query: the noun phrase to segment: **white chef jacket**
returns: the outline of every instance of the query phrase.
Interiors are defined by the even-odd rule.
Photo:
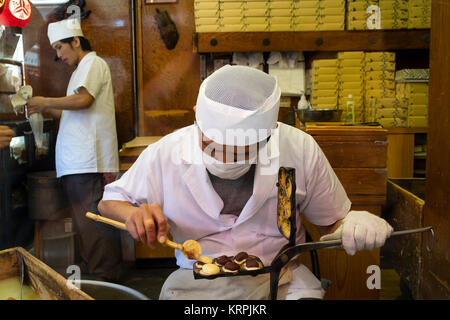
[[[296,201],[298,218],[301,212],[307,220],[316,225],[329,225],[342,218],[348,213],[351,204],[342,186],[322,151],[311,136],[291,126],[279,122],[277,128],[273,132],[269,141],[261,151],[259,160],[256,166],[253,193],[239,216],[220,214],[224,203],[214,190],[201,159],[202,152],[199,146],[198,131],[195,125],[186,127],[164,137],[144,150],[130,169],[119,179],[105,187],[103,200],[112,200],[127,201],[135,205],[156,203],[160,205],[171,227],[171,233],[175,242],[181,243],[189,239],[197,240],[201,246],[203,255],[214,257],[221,255],[234,255],[241,251],[260,257],[264,265],[269,265],[277,253],[288,241],[281,234],[277,226],[277,184],[279,166],[296,168]],[[193,260],[189,260],[180,252],[176,251],[177,264],[183,268],[192,268]],[[305,231],[297,217],[297,243],[304,242]],[[261,159],[263,153],[268,155]]]
[[[110,70],[106,62],[92,51],[82,58],[78,66],[72,75],[67,90],[67,96],[75,94],[83,86],[95,100],[89,108],[80,110],[63,110],[61,115],[60,124],[56,145],[55,154],[57,177],[73,174],[100,172],[119,172],[119,165],[118,146],[116,128],[114,100]]]

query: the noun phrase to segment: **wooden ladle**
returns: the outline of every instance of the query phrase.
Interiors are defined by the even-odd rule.
[[[189,259],[193,259],[198,260],[201,255],[201,248],[198,242],[194,240],[187,240],[181,245],[170,240],[166,238],[165,245],[166,245],[175,249],[182,251],[185,256]],[[110,225],[122,230],[127,230],[125,224],[90,212],[87,212],[86,215],[87,218]]]

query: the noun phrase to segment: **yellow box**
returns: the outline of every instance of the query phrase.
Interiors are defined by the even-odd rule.
[[[431,18],[431,8],[429,7],[410,7],[408,11],[409,11],[409,18],[419,18],[425,16],[430,16]]]
[[[382,19],[380,25],[381,25],[381,29],[406,29],[408,26],[408,19],[398,19],[392,20]]]
[[[404,127],[408,126],[407,125],[407,120],[403,118],[381,118],[376,120],[379,122],[381,126],[382,126],[385,128]]]
[[[337,63],[339,61],[336,59],[314,59],[312,63],[313,68],[320,67],[318,68],[327,67],[337,67]]]
[[[352,11],[354,12],[349,12],[348,11],[347,16],[349,20],[366,20],[369,16],[371,14],[369,14],[364,11]]]
[[[319,9],[317,8],[297,8],[293,10],[293,15],[302,17],[303,16],[317,16],[319,13]]]
[[[270,16],[279,16],[290,17],[294,15],[293,12],[293,10],[289,9],[271,9],[269,10]]]
[[[416,29],[425,28],[430,28],[431,24],[431,19],[427,17],[422,17],[424,18],[412,18],[408,19],[408,28],[413,29],[418,28]]]
[[[271,14],[271,10],[269,9],[253,9],[249,10],[245,10],[244,12],[244,16],[249,17],[261,17],[270,16]],[[224,14],[223,16],[225,16]]]
[[[364,60],[356,59],[338,59],[338,65],[340,68],[345,67],[354,67],[363,68],[365,63],[364,64]]]
[[[352,95],[354,99],[361,98],[361,100],[364,96],[364,89],[344,89],[340,88],[339,92],[339,96],[342,97],[348,97],[349,94],[353,94]]]
[[[428,116],[428,106],[426,105],[412,105],[407,108],[409,117],[410,116]]]
[[[364,74],[357,73],[359,74],[340,74],[339,77],[339,81],[344,82],[359,82],[364,80]]]
[[[338,82],[338,78],[337,74],[320,74],[316,76],[313,75],[312,77],[312,81],[313,83],[328,82],[332,82],[336,83]]]
[[[427,6],[431,6],[431,0],[409,0],[408,5],[409,3],[409,7],[418,7]]]
[[[428,105],[428,94],[420,93],[413,93],[415,94],[410,94],[408,97],[408,105]]]
[[[293,17],[268,17],[267,19],[266,17],[268,23],[275,24],[293,24],[294,22],[292,18]]]
[[[244,17],[223,17],[225,18],[220,18],[220,23],[224,25],[235,24],[248,24],[248,23]],[[261,22],[259,23],[263,23],[265,22],[264,20]]]
[[[302,9],[303,8],[318,8],[319,6],[320,1],[319,0],[315,0],[307,1],[299,0],[301,1],[294,1],[293,3],[294,8]]]
[[[337,105],[338,98],[337,96],[331,97],[317,97],[313,95],[310,99],[312,104],[313,102],[315,105],[322,104],[332,104]]]
[[[384,97],[386,93],[386,90],[366,90],[365,94],[367,98],[368,97]]]
[[[376,108],[375,111],[375,117],[380,118],[397,118],[395,117],[406,118],[408,115],[408,109],[406,108]]]
[[[395,90],[396,86],[396,84],[394,80],[370,80],[365,82],[365,88],[368,90],[384,90],[386,89]]]
[[[360,2],[347,2],[347,12],[362,11],[364,11],[365,12],[368,6],[368,4],[364,1]]]
[[[221,28],[221,32],[239,32],[248,31],[247,29],[247,25],[241,24],[233,24],[235,25],[229,24],[231,25],[223,25]],[[257,25],[253,25],[252,27],[256,26]],[[256,31],[258,30],[253,30]],[[260,31],[259,29],[258,31]],[[261,31],[263,31],[262,29]]]
[[[196,26],[196,32],[200,33],[207,32],[222,32],[222,27],[218,25],[200,25]]]
[[[294,9],[293,1],[266,1],[268,2],[263,2],[268,8],[275,9]],[[247,6],[249,4],[248,2]]]
[[[428,94],[429,90],[429,88],[428,83],[396,83],[396,90],[399,95],[408,96],[412,93],[419,93]]]
[[[391,62],[395,62],[395,52],[366,52],[365,57],[366,64],[368,62],[383,62],[387,61]]]
[[[336,74],[338,72],[338,68],[336,67],[316,67],[313,61],[312,72],[313,76],[322,75],[332,74]]]
[[[340,6],[342,7],[329,7],[331,8],[326,7],[319,9],[319,13],[322,15],[345,15],[345,6]]]
[[[322,103],[318,104],[316,104],[312,103],[311,108],[316,110],[319,109],[336,109],[337,107],[337,105],[333,103],[329,104]]]
[[[244,17],[246,18],[241,18],[245,23],[249,25],[256,24],[265,24],[269,23],[269,19],[271,18],[265,17]],[[228,19],[236,19],[236,17],[230,17],[226,18],[223,18],[223,20]]]
[[[344,82],[340,81],[339,84],[339,88],[342,90],[348,90],[363,91],[365,90],[364,83],[363,81],[357,82]]]
[[[345,23],[345,16],[343,15],[333,15],[325,16],[319,15],[318,17],[318,21],[322,23],[338,23],[341,25]]]
[[[222,10],[240,9],[244,10],[248,2],[221,2],[219,3],[221,11]],[[261,3],[261,7],[259,8],[265,8],[265,7],[264,3]],[[259,2],[255,2],[253,3],[259,4]]]
[[[384,61],[380,62],[366,62],[365,64],[365,68],[366,72],[375,71],[384,71],[386,70],[391,71],[395,71],[395,62],[391,62]]]
[[[350,59],[358,59],[363,61],[365,57],[365,52],[363,51],[342,51],[337,53],[337,58],[341,60]]]
[[[195,20],[195,24],[198,25],[211,25],[216,24],[220,22],[220,18],[216,17],[212,18],[196,18]]]
[[[345,29],[345,25],[343,21],[342,23],[319,23],[317,29],[317,30],[322,31],[328,31],[343,30]]]
[[[294,31],[294,26],[290,24],[270,24],[269,23],[267,31],[277,32],[290,31]]]
[[[248,32],[261,32],[268,31],[269,27],[269,25],[267,24],[248,24],[250,25],[246,25],[245,31]]]
[[[338,83],[336,82],[316,82],[312,83],[312,89],[313,91],[324,90],[333,90],[337,92],[338,88]]]
[[[407,126],[410,127],[428,127],[428,117],[424,116],[409,116],[407,122]]]
[[[347,30],[366,30],[368,29],[367,25],[367,21],[365,20],[359,20],[355,21],[347,21]]]
[[[389,9],[383,10],[383,8],[380,12],[381,20],[387,19],[385,20],[400,19],[406,19],[410,16],[409,15],[408,9]]]
[[[339,68],[338,71],[340,75],[354,75],[359,74],[363,76],[365,71],[363,67],[346,67],[344,68]]]
[[[375,80],[394,80],[395,78],[395,72],[393,71],[367,71],[369,72],[365,72],[365,79],[366,81]]]
[[[319,2],[319,6],[327,8],[336,8],[345,7],[346,3],[346,1],[344,0],[322,0]]]
[[[336,97],[338,94],[338,90],[322,90],[324,89],[318,90],[317,88],[313,88],[312,96],[315,98],[320,97]]]

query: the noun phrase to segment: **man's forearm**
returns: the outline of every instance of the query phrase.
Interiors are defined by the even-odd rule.
[[[99,211],[102,215],[111,219],[122,222],[125,222],[130,215],[135,211],[136,211],[136,207],[129,202],[124,201],[108,200],[105,201],[101,200],[98,206]]]
[[[321,226],[315,225],[315,226],[319,233],[321,237],[328,234],[333,233],[342,223],[342,219],[337,221],[333,224],[328,226]]]

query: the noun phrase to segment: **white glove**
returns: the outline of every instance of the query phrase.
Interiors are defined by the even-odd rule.
[[[321,237],[320,241],[342,239],[342,245],[348,255],[353,255],[360,250],[371,250],[383,246],[386,239],[390,236],[394,229],[383,219],[366,211],[350,211],[344,219],[340,227],[333,233]]]

